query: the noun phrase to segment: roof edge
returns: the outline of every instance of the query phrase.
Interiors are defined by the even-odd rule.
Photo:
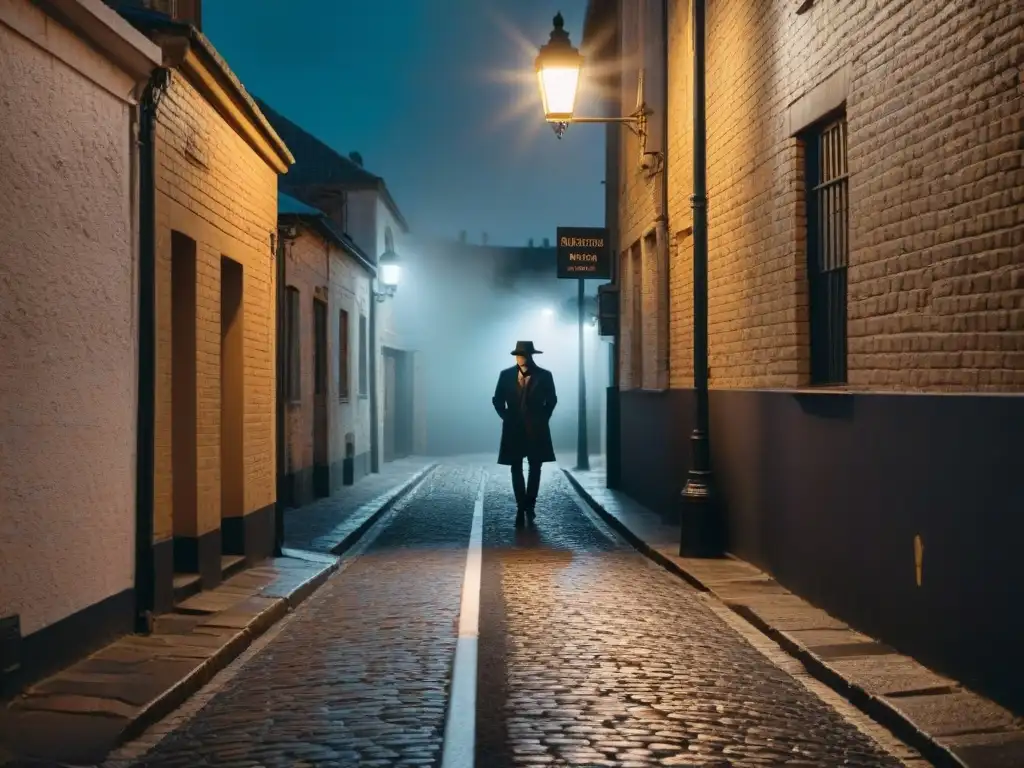
[[[285,173],[295,160],[287,146],[269,123],[245,88],[207,37],[192,24],[176,21],[158,13],[123,5],[117,11],[135,26],[150,35],[163,51],[164,65],[180,68],[188,79],[266,162],[279,173]]]
[[[357,262],[372,277],[376,277],[377,271],[376,266],[351,238],[335,229],[326,214],[320,213],[307,213],[290,212],[278,214],[278,223],[287,223],[293,221],[304,223],[317,231],[326,240],[343,250]]]

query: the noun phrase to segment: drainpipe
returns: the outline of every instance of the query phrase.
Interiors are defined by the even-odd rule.
[[[657,237],[662,244],[659,255],[661,263],[663,279],[660,288],[660,319],[662,343],[659,353],[661,359],[659,368],[664,379],[660,384],[665,389],[669,388],[671,380],[670,329],[670,285],[669,276],[670,264],[669,189],[668,184],[669,164],[668,142],[669,120],[668,106],[669,102],[669,13],[668,0],[662,0],[661,5],[662,21],[661,25],[662,47],[662,141],[660,167],[660,209],[657,221]]]
[[[690,470],[682,495],[682,517],[680,529],[680,555],[686,557],[718,557],[724,552],[724,526],[719,514],[718,497],[712,472],[709,441],[708,362],[708,224],[707,211],[705,82],[706,0],[694,0],[693,5],[693,194],[691,199],[693,212],[694,383],[696,394],[695,427],[691,436],[692,457]]]
[[[619,489],[621,480],[621,394],[620,389],[621,367],[623,279],[621,272],[620,233],[619,225],[620,161],[622,146],[622,129],[620,124],[612,123],[608,126],[607,142],[611,145],[612,164],[606,163],[606,221],[609,228],[609,239],[615,246],[612,272],[617,292],[617,310],[612,349],[612,375],[608,404],[608,423],[606,451],[606,484],[608,488]],[[620,114],[622,78],[620,69],[616,68],[613,75],[612,85],[617,96],[614,102],[614,114]],[[614,34],[608,44],[607,61],[618,61],[620,57],[620,34]],[[621,20],[619,4],[615,2],[611,26],[618,31]]]
[[[285,490],[284,486],[286,470],[285,461],[285,403],[284,384],[286,372],[286,353],[284,342],[284,322],[285,316],[284,301],[286,282],[286,236],[279,226],[273,250],[276,260],[276,274],[275,303],[276,331],[275,360],[276,364],[275,411],[275,454],[276,476],[275,521],[275,556],[281,557],[284,544],[284,504]]]
[[[156,209],[156,137],[157,107],[170,79],[169,69],[160,68],[155,70],[143,93],[138,110],[138,124],[132,128],[138,131],[138,238],[139,268],[137,412],[135,577],[136,631],[145,633],[151,631],[156,589],[153,547],[154,521],[155,383],[156,375]]]
[[[377,369],[376,348],[377,300],[373,283],[375,278],[371,278],[369,285],[369,297],[370,301],[369,318],[368,360],[369,372],[371,432],[370,436],[371,456],[371,467],[370,471],[375,473],[380,471],[378,453],[379,436],[378,413]]]

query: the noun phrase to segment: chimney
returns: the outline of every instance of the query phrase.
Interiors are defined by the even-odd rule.
[[[175,20],[192,24],[197,30],[202,31],[202,0],[173,0],[174,12],[174,16]]]
[[[459,242],[462,243],[466,243],[467,241],[467,233],[465,230],[461,230],[459,234]]]
[[[550,247],[550,242],[549,238],[545,237],[543,240],[543,247],[548,248]]]
[[[528,247],[531,248],[535,247],[534,239],[530,238],[528,241]]]
[[[355,164],[361,168],[364,166],[363,156],[357,151],[353,151],[349,153],[349,159]]]
[[[485,232],[483,232],[482,235],[481,241],[483,245],[487,245],[489,240],[489,235]]]
[[[202,0],[105,0],[106,4],[115,9],[120,5],[140,8],[166,15],[175,21],[191,24],[201,31],[202,27],[202,12],[201,8]]]

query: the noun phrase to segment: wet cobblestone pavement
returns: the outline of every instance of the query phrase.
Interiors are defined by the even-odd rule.
[[[132,764],[158,767],[439,766],[467,544],[480,474],[486,472],[477,705],[477,767],[513,766],[897,766],[898,761],[755,648],[711,610],[699,594],[599,528],[578,507],[562,474],[546,465],[535,528],[516,532],[507,469],[463,463],[441,465],[413,495],[399,503],[381,534],[294,614],[274,637],[213,693],[210,700]]]

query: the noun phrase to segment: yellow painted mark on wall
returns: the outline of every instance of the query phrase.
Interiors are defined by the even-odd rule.
[[[922,576],[923,558],[924,546],[920,535],[915,535],[914,540],[914,549],[915,565],[916,583],[919,588],[922,584]]]

